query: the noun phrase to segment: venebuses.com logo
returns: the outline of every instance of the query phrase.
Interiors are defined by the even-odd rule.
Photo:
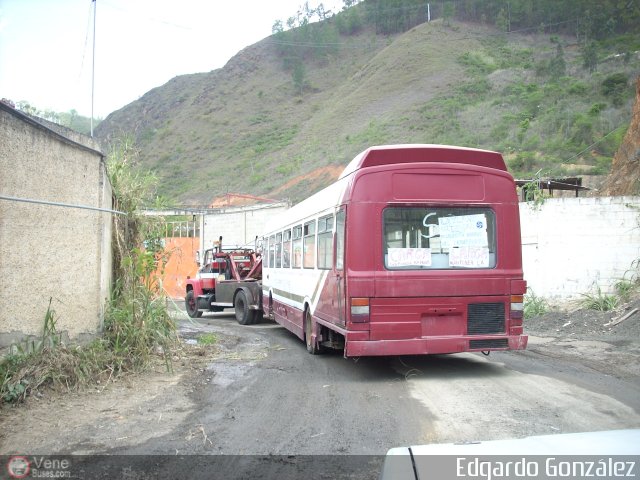
[[[71,478],[71,461],[65,458],[37,457],[30,458],[22,455],[17,455],[9,458],[6,465],[6,470],[10,478],[16,479],[31,478]]]
[[[14,456],[9,459],[6,467],[8,473],[11,478],[15,478],[19,479],[24,478],[28,476],[30,472],[30,464],[28,458],[24,456]]]

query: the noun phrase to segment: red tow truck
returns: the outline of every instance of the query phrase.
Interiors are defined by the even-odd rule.
[[[192,318],[202,317],[203,312],[219,312],[227,308],[234,308],[237,320],[240,324],[245,325],[256,323],[261,316],[262,294],[261,282],[262,276],[262,256],[254,250],[243,248],[234,248],[227,250],[222,249],[222,236],[219,241],[216,247],[205,250],[202,262],[198,262],[199,269],[195,278],[187,278],[186,287],[185,303],[187,314]]]

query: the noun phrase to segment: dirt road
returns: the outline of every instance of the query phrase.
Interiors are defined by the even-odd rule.
[[[600,340],[532,335],[528,351],[444,356],[344,359],[340,354],[308,355],[302,342],[278,325],[267,322],[247,327],[238,325],[231,314],[212,314],[194,322],[182,316],[181,333],[188,350],[174,358],[175,374],[159,371],[64,396],[48,394],[23,406],[1,411],[0,454],[117,454],[174,455],[203,454],[300,455],[382,455],[391,447],[413,444],[498,439],[546,434],[640,427],[640,344],[636,338],[622,347]],[[218,341],[212,346],[190,346],[206,333],[214,333]],[[372,462],[368,474],[372,475],[380,463]]]

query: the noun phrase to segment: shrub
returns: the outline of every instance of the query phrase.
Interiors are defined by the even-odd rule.
[[[603,294],[601,289],[598,285],[594,293],[582,294],[584,298],[582,302],[582,306],[587,309],[600,311],[604,312],[612,310],[618,306],[619,300],[616,295]]]
[[[613,104],[620,107],[624,102],[624,94],[627,87],[628,81],[627,75],[624,73],[615,73],[608,76],[602,81],[601,86],[602,94],[610,98]]]
[[[527,319],[542,315],[546,313],[549,309],[549,305],[544,298],[536,296],[532,289],[528,289],[527,295],[525,296],[524,303],[524,318]]]
[[[586,94],[588,89],[587,85],[585,83],[578,81],[572,81],[567,90],[567,94],[568,93],[572,95],[582,96]]]

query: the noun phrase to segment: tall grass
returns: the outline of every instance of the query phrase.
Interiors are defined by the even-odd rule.
[[[104,339],[108,348],[113,354],[113,366],[116,371],[134,370],[145,366],[154,354],[159,354],[164,358],[167,368],[171,370],[170,352],[177,338],[175,323],[167,311],[165,298],[159,286],[156,274],[158,258],[154,252],[139,248],[135,248],[121,260],[125,276],[118,278],[105,316]]]
[[[583,294],[582,306],[587,309],[605,312],[613,310],[618,306],[620,299],[616,295],[606,294],[602,292],[601,288],[598,285],[593,293]]]
[[[115,208],[127,214],[114,217],[114,229],[113,254],[115,283],[105,316],[103,343],[113,355],[112,369],[117,372],[143,368],[154,353],[161,354],[170,370],[170,351],[177,337],[175,324],[167,312],[164,294],[157,274],[159,265],[163,268],[169,256],[163,249],[164,224],[162,220],[141,216],[140,212],[153,197],[157,180],[154,176],[135,169],[139,152],[131,138],[124,138],[114,144],[108,163],[109,177],[115,193]]]

